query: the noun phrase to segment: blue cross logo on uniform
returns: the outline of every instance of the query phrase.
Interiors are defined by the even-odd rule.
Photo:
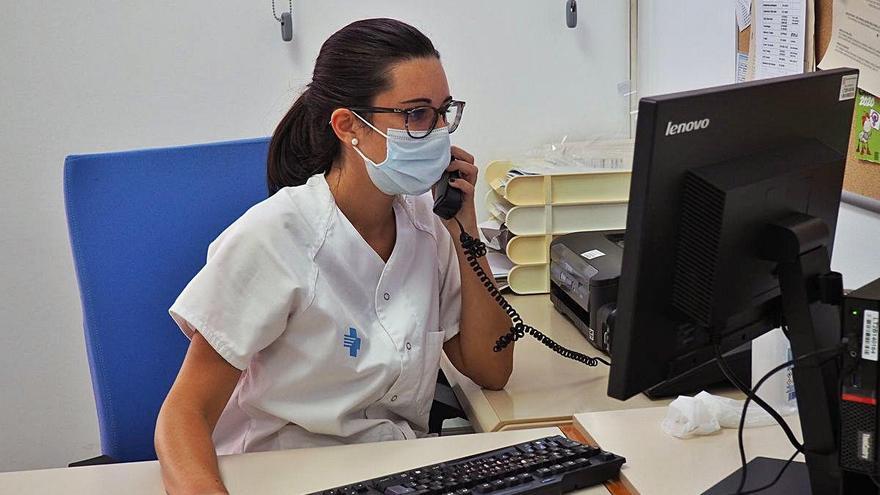
[[[349,328],[349,333],[343,337],[343,347],[349,349],[349,353],[350,357],[357,357],[357,355],[361,346],[361,338],[357,334],[357,330],[354,328]]]

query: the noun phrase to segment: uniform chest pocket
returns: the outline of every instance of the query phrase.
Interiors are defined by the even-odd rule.
[[[426,334],[424,342],[424,349],[421,356],[422,362],[418,364],[421,368],[421,375],[417,395],[417,401],[419,414],[426,414],[429,412],[435,392],[437,378],[439,370],[440,358],[443,348],[445,332],[441,331],[434,331]]]

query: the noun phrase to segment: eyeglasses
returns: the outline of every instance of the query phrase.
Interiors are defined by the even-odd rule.
[[[449,127],[448,132],[452,133],[458,128],[465,105],[464,101],[451,100],[439,108],[428,106],[420,106],[406,109],[381,107],[349,107],[349,110],[364,113],[389,113],[402,114],[404,118],[404,126],[409,136],[416,139],[424,138],[434,130],[442,117],[444,124]]]

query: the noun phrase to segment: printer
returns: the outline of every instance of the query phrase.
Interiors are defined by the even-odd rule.
[[[556,310],[568,317],[589,342],[600,351],[610,354],[623,252],[624,230],[600,232],[581,232],[564,235],[551,242],[550,257],[551,300]]]
[[[556,310],[567,317],[592,346],[610,356],[617,309],[617,299],[624,247],[624,230],[600,232],[583,232],[564,235],[551,242],[550,250],[551,300]],[[658,384],[644,392],[649,398],[655,399],[693,393],[718,385],[729,385],[714,359],[679,376]],[[747,343],[727,355],[727,360],[735,375],[746,384],[751,381],[751,344]]]

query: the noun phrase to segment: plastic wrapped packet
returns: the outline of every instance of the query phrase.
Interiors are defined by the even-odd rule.
[[[693,397],[680,396],[668,406],[667,415],[661,423],[661,427],[666,434],[683,439],[695,436],[711,434],[723,428],[738,428],[744,401],[712,395],[704,391]],[[744,428],[775,424],[775,420],[765,411],[756,405],[750,404],[746,417]]]
[[[575,172],[587,169],[631,169],[634,146],[634,140],[629,138],[599,137],[590,140],[580,141],[569,141],[565,135],[559,143],[553,143],[537,147],[526,153],[526,158],[544,163],[545,167],[558,172]]]

